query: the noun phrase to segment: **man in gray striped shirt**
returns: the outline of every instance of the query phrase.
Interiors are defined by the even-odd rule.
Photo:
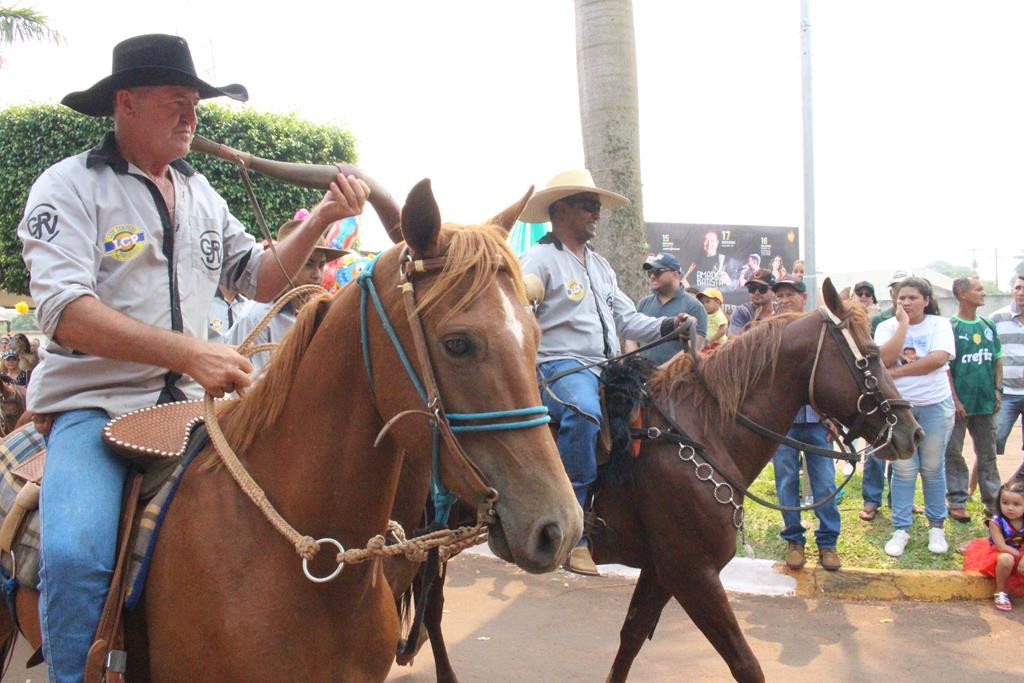
[[[1008,437],[1016,420],[1024,413],[1024,275],[1018,274],[1014,282],[1012,304],[994,312],[990,318],[995,323],[997,332],[1003,350],[1003,385],[996,389],[1001,394],[1002,406],[997,418],[996,437],[997,454],[1003,454]],[[1024,463],[1017,474],[1024,475]]]

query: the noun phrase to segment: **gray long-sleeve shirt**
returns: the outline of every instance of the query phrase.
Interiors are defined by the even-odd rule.
[[[617,279],[611,265],[587,244],[583,262],[550,234],[519,257],[524,274],[535,274],[544,284],[545,295],[537,310],[537,317],[542,333],[537,363],[566,358],[576,359],[585,363],[599,361],[620,353],[619,336],[646,344],[661,337],[662,322],[668,318],[655,318],[638,313],[634,304],[617,286]]]
[[[102,144],[90,151],[63,160],[46,170],[33,184],[18,234],[23,243],[23,257],[32,275],[31,293],[38,305],[37,318],[51,341],[43,348],[28,390],[28,410],[50,413],[82,408],[100,408],[114,416],[155,404],[167,381],[174,378],[166,369],[81,353],[58,345],[53,339],[64,307],[82,296],[92,296],[111,308],[151,326],[206,339],[207,315],[218,283],[248,295],[254,293],[262,249],[230,213],[224,200],[182,159],[170,165],[175,195],[175,211],[170,216],[156,186],[139,169],[122,158],[111,133]],[[190,398],[202,397],[202,389],[189,377],[177,379],[174,386]]]

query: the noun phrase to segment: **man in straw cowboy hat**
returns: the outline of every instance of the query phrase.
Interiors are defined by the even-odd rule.
[[[321,237],[306,262],[293,279],[295,287],[321,284],[326,264],[348,253],[348,251],[326,246],[325,240]],[[294,300],[286,304],[257,335],[254,344],[279,344],[294,324],[301,304]],[[249,335],[259,324],[273,306],[271,302],[253,304],[227,333],[226,342],[236,347],[242,344]],[[302,223],[300,219],[293,219],[283,224],[278,230],[277,248],[297,230]],[[255,354],[250,357],[254,369],[252,374],[253,378],[270,362],[271,352],[266,351]]]
[[[63,160],[46,170],[33,184],[19,230],[41,327],[50,339],[28,389],[28,410],[53,418],[47,439],[48,458],[42,485],[41,625],[51,681],[80,681],[111,576],[126,465],[101,441],[101,428],[110,417],[163,402],[201,396],[204,389],[217,397],[249,383],[250,363],[229,346],[206,341],[206,315],[218,283],[265,301],[279,293],[287,279],[230,213],[224,200],[184,161],[197,127],[196,106],[200,100],[224,95],[244,102],[247,89],[237,84],[214,88],[198,77],[186,41],[171,35],[142,35],[125,40],[114,47],[112,73],[87,90],[68,94],[61,103],[88,116],[113,116],[113,129],[94,149]],[[361,181],[339,175],[319,205],[279,252],[286,270],[297,272],[330,222],[361,212],[369,191]]]
[[[609,262],[595,252],[589,241],[595,237],[601,208],[616,209],[630,202],[622,195],[596,187],[588,170],[571,170],[557,175],[528,201],[520,220],[535,223],[551,221],[552,231],[521,256],[523,274],[544,287],[535,312],[543,334],[537,360],[540,379],[593,362],[611,358],[620,353],[619,336],[643,343],[654,341],[675,329],[687,316],[656,318],[638,313],[632,301],[618,288],[616,276]],[[559,426],[557,445],[580,506],[585,508],[588,490],[596,478],[596,447],[602,418],[597,368],[563,376],[543,389],[542,399]],[[585,540],[580,543],[567,560],[567,569],[592,576],[598,573]]]

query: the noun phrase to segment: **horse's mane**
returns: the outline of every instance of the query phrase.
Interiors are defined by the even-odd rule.
[[[703,359],[698,369],[694,370],[692,359],[688,355],[679,354],[655,373],[649,383],[652,392],[659,400],[678,400],[689,390],[690,406],[703,420],[705,428],[714,427],[722,430],[733,420],[749,391],[766,372],[771,378],[775,372],[784,330],[793,321],[806,317],[820,315],[816,310],[808,313],[795,313],[778,315],[754,324],[740,336],[732,338],[715,353]],[[870,345],[869,321],[865,310],[859,305],[845,305],[842,316],[862,352]]]
[[[250,448],[256,437],[280,417],[302,358],[317,329],[317,312],[320,302],[331,300],[325,296],[315,299],[301,308],[294,325],[274,352],[263,376],[240,400],[229,402],[221,409],[222,426],[226,439],[239,455]],[[525,289],[517,259],[505,240],[505,235],[498,227],[489,225],[477,226],[446,225],[447,260],[438,278],[418,304],[418,310],[428,310],[439,302],[443,296],[472,271],[468,289],[447,315],[466,309],[485,290],[492,285],[500,269],[505,268],[511,276],[520,301],[526,305]]]
[[[319,305],[330,300],[329,295],[321,295],[306,303],[300,310],[295,323],[274,352],[263,376],[241,399],[225,403],[218,414],[222,421],[221,425],[227,441],[238,454],[244,453],[260,433],[278,419],[284,407],[300,362],[317,328],[317,317]],[[219,458],[210,462],[219,463]]]
[[[488,288],[492,285],[499,271],[505,268],[512,278],[518,298],[523,305],[528,304],[518,259],[506,242],[506,233],[495,225],[478,225],[468,226],[447,224],[443,227],[448,231],[448,240],[445,265],[433,286],[418,303],[417,311],[426,312],[433,308],[452,287],[461,282],[472,271],[468,289],[446,314],[446,318],[467,308]]]

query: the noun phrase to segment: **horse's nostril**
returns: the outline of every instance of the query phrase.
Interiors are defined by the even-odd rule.
[[[538,533],[536,550],[539,556],[549,556],[555,554],[560,550],[563,538],[563,533],[561,527],[557,523],[551,522],[543,526]]]
[[[915,447],[919,445],[924,438],[925,434],[923,428],[919,427],[913,432],[913,442]]]

